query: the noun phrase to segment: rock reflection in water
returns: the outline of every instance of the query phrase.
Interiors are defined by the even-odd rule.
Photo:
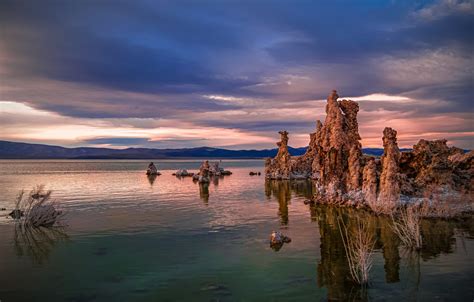
[[[338,218],[341,217],[345,222],[348,229],[354,226],[349,219],[351,213],[349,213],[340,208],[324,206],[312,205],[313,210],[316,215],[319,226],[320,236],[320,248],[321,258],[318,264],[317,269],[318,274],[317,281],[318,286],[327,288],[328,292],[328,300],[339,300],[343,301],[366,300],[367,296],[366,291],[352,281],[350,271],[338,225]]]
[[[273,196],[279,203],[279,208],[278,215],[280,218],[280,224],[283,226],[287,226],[289,222],[288,213],[288,206],[292,198],[292,194],[302,197],[309,198],[313,195],[314,191],[314,187],[312,182],[307,180],[273,180],[267,179],[265,182],[265,194],[269,199]]]
[[[385,272],[385,279],[387,283],[396,282],[400,280],[399,274],[400,258],[398,251],[399,243],[398,239],[390,228],[390,221],[386,218],[374,216],[366,212],[348,208],[339,208],[327,206],[313,205],[311,209],[318,222],[321,239],[321,259],[318,265],[318,286],[328,288],[328,300],[360,300],[364,301],[368,299],[367,291],[353,282],[350,276],[350,271],[339,229],[337,220],[342,218],[349,230],[356,226],[353,222],[357,219],[366,221],[369,231],[375,235],[376,241],[375,249],[382,249],[385,262],[384,266]]]
[[[207,205],[209,201],[209,184],[207,183],[199,183],[199,192],[201,200]]]
[[[14,244],[15,250],[18,256],[29,256],[34,262],[39,264],[43,263],[48,259],[50,254],[58,242],[70,239],[62,227],[53,227],[49,228],[41,227],[36,228],[32,227],[27,227],[17,224],[14,229]]]
[[[152,185],[153,185],[157,177],[157,175],[155,174],[149,174],[151,175],[147,175],[148,180],[151,186]]]
[[[419,287],[421,275],[420,270],[420,261],[436,257],[442,253],[452,253],[456,242],[456,234],[465,234],[470,237],[474,237],[474,219],[470,217],[460,221],[432,220],[423,220],[421,227],[423,246],[420,253],[410,253],[402,246],[399,239],[392,229],[392,222],[389,217],[372,215],[368,212],[351,208],[339,208],[314,204],[309,206],[311,220],[318,223],[321,239],[321,259],[318,265],[318,286],[328,288],[328,300],[368,300],[367,292],[354,283],[350,277],[350,272],[337,222],[338,216],[343,219],[348,227],[354,227],[355,218],[366,221],[370,231],[375,235],[376,241],[375,247],[377,251],[381,252],[384,260],[385,283],[400,283],[400,263],[402,259],[408,266],[410,273],[407,280],[416,292]],[[311,198],[314,193],[314,184],[310,181],[270,180],[265,180],[265,193],[268,199],[274,198],[279,202],[278,215],[282,226],[289,226],[288,208],[293,196]]]
[[[224,178],[224,176],[213,176],[212,175],[211,180],[214,186],[218,186],[219,184],[219,180]]]
[[[456,241],[455,234],[456,225],[460,224],[453,221],[439,220],[423,220],[421,226],[422,238],[423,238],[421,254],[422,259],[425,260],[436,257],[442,253],[452,253]]]
[[[391,221],[388,217],[376,216],[364,211],[350,208],[339,208],[321,205],[310,205],[312,216],[318,223],[321,240],[321,258],[318,264],[318,286],[328,288],[328,300],[368,300],[367,291],[354,284],[350,277],[350,272],[337,222],[338,217],[344,220],[348,228],[354,227],[356,218],[366,221],[370,231],[374,233],[377,241],[375,248],[382,251],[384,260],[385,279],[386,283],[400,282],[400,252],[403,251],[402,255],[409,268],[410,274],[406,277],[415,290],[418,290],[421,276],[420,271],[420,258],[424,260],[435,257],[441,253],[452,253],[454,247],[456,230],[469,233],[473,226],[473,219],[469,219],[459,222],[440,220],[423,220],[422,225],[423,246],[420,253],[412,252],[410,253],[402,247],[398,238],[391,228]]]
[[[400,267],[400,259],[399,248],[400,242],[397,236],[394,232],[391,226],[391,222],[388,218],[384,217],[377,217],[377,222],[380,233],[379,242],[381,246],[383,253],[383,257],[385,262],[384,266],[385,274],[385,281],[388,283],[395,283],[400,281],[399,271]]]
[[[220,175],[218,176],[210,176],[209,178],[210,182],[208,183],[204,182],[200,183],[195,179],[193,179],[193,182],[199,186],[199,195],[201,200],[207,205],[208,205],[210,193],[209,195],[209,186],[211,182],[215,186],[213,187],[218,187],[219,183],[219,182],[223,180],[225,176],[224,175]]]

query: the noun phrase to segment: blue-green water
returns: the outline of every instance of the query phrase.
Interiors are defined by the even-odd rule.
[[[170,174],[181,167],[196,171],[201,161],[158,161],[158,167],[164,174],[153,180],[143,175],[148,161],[117,160],[109,161],[92,160],[0,161],[0,208],[12,209],[16,192],[41,184],[54,191],[53,195],[66,213],[66,228],[50,230],[40,229],[26,236],[17,233],[14,222],[4,217],[0,218],[0,298],[1,302],[16,301],[291,301],[362,300],[385,301],[471,301],[474,297],[474,223],[472,218],[456,221],[424,221],[422,228],[424,245],[420,254],[406,252],[390,229],[389,220],[355,210],[306,205],[302,202],[313,193],[311,182],[265,182],[263,176],[248,176],[249,171],[263,171],[263,160],[244,161],[224,160],[221,165],[233,171],[233,175],[216,179],[207,187],[194,183],[190,178],[178,179]],[[368,222],[377,242],[368,290],[363,292],[351,282],[337,223],[338,216],[350,221],[357,217]],[[280,230],[293,239],[276,252],[269,247],[268,239],[272,230]],[[0,211],[0,216],[5,216],[8,211]]]

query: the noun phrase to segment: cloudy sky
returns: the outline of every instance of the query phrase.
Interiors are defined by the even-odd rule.
[[[441,0],[437,1],[262,1],[190,1],[43,1],[1,0],[0,5],[0,139],[72,146],[104,146],[120,148],[126,146],[175,147],[213,146],[234,149],[275,147],[279,129],[290,131],[290,145],[297,147],[308,145],[308,133],[314,131],[316,119],[324,119],[325,100],[331,89],[337,89],[341,98],[350,98],[360,102],[359,123],[364,147],[381,147],[381,132],[386,125],[398,129],[400,146],[409,148],[421,138],[432,139],[446,138],[452,144],[465,148],[474,148],[474,1]]]

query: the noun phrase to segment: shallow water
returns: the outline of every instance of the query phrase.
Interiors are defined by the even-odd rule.
[[[472,301],[474,294],[474,222],[470,219],[457,222],[437,221],[423,221],[424,246],[421,253],[409,253],[399,244],[386,219],[374,217],[362,211],[305,205],[303,201],[313,193],[311,182],[265,181],[263,176],[248,176],[249,171],[263,171],[263,160],[223,160],[222,165],[233,171],[233,175],[216,179],[208,186],[201,186],[188,178],[178,179],[170,174],[181,167],[196,171],[200,160],[158,161],[158,168],[164,173],[153,180],[143,174],[149,161],[133,160],[68,160],[22,161],[0,160],[0,208],[12,209],[16,192],[41,184],[54,191],[53,196],[66,212],[66,228],[50,230],[40,229],[28,234],[20,233],[10,219],[0,217],[0,301],[219,301],[318,300],[433,301]],[[368,290],[363,292],[351,282],[337,222],[339,216],[349,224],[357,217],[367,222],[377,241]],[[268,244],[269,233],[279,229],[293,239],[276,252]]]

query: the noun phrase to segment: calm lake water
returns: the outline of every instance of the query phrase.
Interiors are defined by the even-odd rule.
[[[409,253],[399,244],[386,219],[374,217],[363,211],[306,205],[302,202],[313,193],[312,183],[305,181],[278,181],[266,182],[263,176],[248,176],[250,171],[263,171],[263,160],[222,160],[222,166],[232,171],[233,175],[215,179],[209,186],[201,186],[188,178],[178,179],[170,174],[180,168],[196,171],[200,164],[199,160],[155,161],[163,174],[151,180],[144,173],[149,161],[133,160],[63,160],[25,161],[3,160],[0,164],[0,208],[12,209],[16,192],[41,184],[54,191],[53,196],[67,213],[67,226],[60,229],[36,231],[26,238],[18,233],[13,222],[6,218],[7,211],[0,211],[0,296],[1,302],[18,301],[309,301],[346,300],[401,301],[474,301],[474,223],[472,218],[459,221],[424,221],[422,226],[424,246],[420,254]],[[338,216],[350,223],[357,217],[368,222],[377,240],[370,285],[366,292],[352,285],[337,222]],[[268,241],[271,230],[280,230],[293,239],[276,252],[270,248]]]

